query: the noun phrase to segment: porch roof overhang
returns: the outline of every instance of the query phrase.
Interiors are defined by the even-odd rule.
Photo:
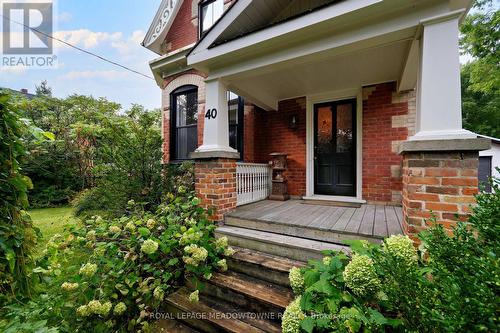
[[[336,90],[349,89],[386,81],[398,81],[399,90],[413,89],[416,85],[421,25],[424,19],[446,15],[456,9],[470,6],[470,1],[424,0],[420,1],[400,0],[389,1],[373,0],[355,0],[335,2],[310,13],[223,43],[218,38],[243,15],[251,15],[251,11],[245,12],[252,0],[239,0],[224,16],[203,39],[199,41],[187,55],[187,65],[207,73],[207,80],[220,79],[232,90],[264,109],[277,109],[278,100]]]

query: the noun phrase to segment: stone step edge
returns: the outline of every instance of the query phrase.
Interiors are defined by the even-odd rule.
[[[218,233],[224,235],[226,234],[250,240],[257,240],[263,243],[285,246],[292,248],[320,253],[323,250],[334,250],[341,251],[347,254],[350,254],[350,247],[336,243],[332,243],[305,238],[280,234],[276,233],[252,229],[230,226],[219,226],[215,232],[218,238]],[[328,244],[328,248],[320,249],[309,248],[297,245],[297,243],[291,242],[289,240],[294,240],[308,243],[312,245],[321,245]],[[261,238],[265,235],[282,236],[286,242],[278,243],[278,242]],[[249,229],[254,234],[252,237],[248,233]]]
[[[365,240],[377,243],[379,243],[385,238],[382,236],[372,235],[356,233],[357,232],[335,230],[320,228],[313,226],[292,225],[278,221],[270,221],[236,216],[226,215],[224,219],[224,225],[233,226],[238,227],[238,221],[244,222],[246,221],[255,224],[265,224],[275,226],[277,228],[281,227],[290,228],[295,228],[300,230],[306,234],[310,231],[327,233],[335,236],[340,240]],[[245,226],[245,228],[276,233],[276,232],[269,230],[264,227],[255,227]],[[305,237],[299,237],[300,238],[324,241],[323,239],[317,239]],[[288,235],[298,237],[297,235],[293,234],[286,234]]]

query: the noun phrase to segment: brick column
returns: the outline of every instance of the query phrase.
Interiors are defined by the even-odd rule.
[[[201,200],[201,205],[205,208],[214,208],[214,213],[210,218],[217,223],[223,221],[224,215],[236,207],[236,160],[231,158],[209,158],[205,159],[197,159],[195,162],[195,188],[197,197]]]
[[[454,140],[440,140],[406,141],[401,144],[400,151],[403,156],[403,201],[403,231],[418,243],[417,233],[430,226],[430,218],[434,216],[439,224],[440,223],[449,231],[459,220],[466,221],[470,210],[469,206],[475,202],[474,194],[478,192],[478,154],[480,150],[488,149],[490,144],[489,140],[477,139],[458,139]]]

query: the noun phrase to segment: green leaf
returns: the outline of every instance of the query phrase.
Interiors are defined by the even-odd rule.
[[[148,237],[151,233],[149,229],[145,227],[142,227],[138,228],[138,230],[139,234],[143,237]]]
[[[314,307],[313,297],[312,293],[306,291],[301,297],[300,300],[300,306],[302,310],[307,311],[312,310]]]
[[[9,264],[9,268],[12,274],[13,272],[14,274],[15,264],[15,257],[16,259],[15,253],[13,250],[9,249],[6,252],[5,256]]]
[[[314,329],[315,323],[314,319],[311,317],[307,317],[302,320],[300,325],[303,330],[309,333],[312,333]]]
[[[179,259],[177,258],[173,258],[168,261],[168,265],[172,266],[177,264],[179,261]]]
[[[316,271],[312,270],[307,270],[304,275],[304,279],[305,287],[307,288],[312,285],[318,281],[320,277],[320,273]]]

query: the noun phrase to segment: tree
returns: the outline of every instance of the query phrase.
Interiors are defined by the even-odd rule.
[[[43,80],[40,85],[39,87],[37,84],[36,89],[36,95],[40,97],[41,96],[53,97],[52,96],[52,90],[48,85],[46,80]]]
[[[460,42],[462,53],[472,56],[472,60],[463,66],[461,75],[462,81],[462,103],[464,127],[478,133],[495,137],[500,137],[500,51],[500,11],[494,7],[491,0],[480,0],[475,3],[473,12],[466,18],[461,28],[462,36]]]

